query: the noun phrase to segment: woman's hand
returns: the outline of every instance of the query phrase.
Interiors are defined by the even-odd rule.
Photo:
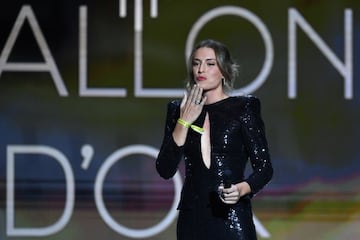
[[[251,191],[251,189],[248,183],[246,182],[241,182],[234,185],[232,184],[230,188],[224,188],[223,186],[219,186],[219,195],[221,200],[226,204],[234,204],[238,202],[240,198],[250,193]]]
[[[187,122],[191,124],[198,118],[201,112],[203,107],[206,100],[206,96],[203,97],[203,89],[198,86],[199,85],[194,85],[189,94],[189,96],[186,95],[188,94],[185,94],[180,106],[180,118]]]
[[[206,100],[206,96],[202,96],[204,90],[197,85],[194,85],[189,94],[189,96],[185,94],[180,106],[180,118],[187,123],[191,124],[198,118],[201,113],[203,107]],[[178,146],[182,146],[185,142],[188,130],[188,127],[177,123],[173,132],[173,137],[174,141]]]

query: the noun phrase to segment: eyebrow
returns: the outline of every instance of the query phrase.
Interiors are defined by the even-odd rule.
[[[205,59],[205,61],[210,61],[208,60],[212,61],[212,60],[216,61],[216,59],[214,58],[209,58]],[[200,61],[202,60],[198,58],[194,58],[193,61]]]

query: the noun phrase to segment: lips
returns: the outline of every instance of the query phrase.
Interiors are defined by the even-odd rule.
[[[201,81],[206,80],[206,77],[203,76],[200,76],[196,77],[196,79],[197,81]]]

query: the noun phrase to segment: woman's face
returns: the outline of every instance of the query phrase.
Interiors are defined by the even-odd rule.
[[[206,91],[215,90],[222,90],[222,78],[223,76],[218,66],[214,50],[211,48],[203,47],[198,49],[197,49],[193,56],[192,64],[192,68],[195,82],[197,84]]]

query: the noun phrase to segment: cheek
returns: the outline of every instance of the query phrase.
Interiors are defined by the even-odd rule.
[[[213,70],[212,72],[211,70],[211,75],[216,79],[221,79],[222,74],[221,73],[219,70]]]

